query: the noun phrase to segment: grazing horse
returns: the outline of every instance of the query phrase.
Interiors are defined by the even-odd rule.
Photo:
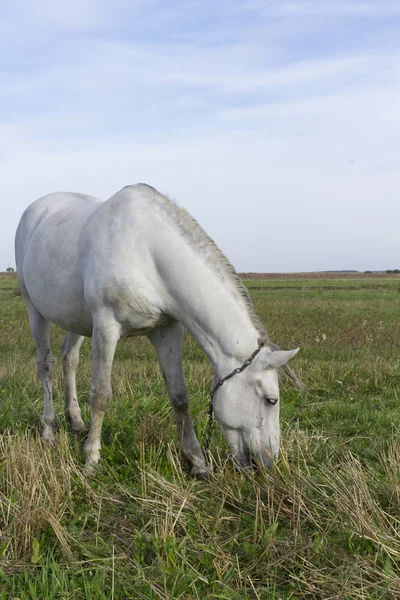
[[[215,244],[191,216],[153,188],[143,183],[125,187],[105,202],[90,196],[71,193],[54,193],[38,199],[25,210],[16,233],[16,260],[19,285],[28,309],[31,332],[37,347],[37,365],[44,392],[43,438],[51,443],[55,440],[56,418],[52,402],[52,379],[54,358],[50,348],[50,323],[56,324],[67,332],[62,348],[62,362],[66,388],[66,415],[74,431],[85,428],[78,403],[75,377],[80,347],[85,336],[92,337],[93,374],[90,398],[91,410],[90,431],[85,444],[86,467],[89,471],[97,465],[100,457],[102,421],[111,399],[111,372],[116,344],[121,337],[145,334],[154,346],[176,420],[184,458],[189,462],[192,475],[201,477],[207,473],[206,462],[193,428],[182,367],[182,342],[185,327],[193,335],[210,360],[214,373],[213,385],[218,387],[213,397],[214,413],[228,441],[234,457],[243,466],[250,466],[252,457],[269,465],[279,450],[279,388],[276,368],[285,365],[298,351],[280,351],[269,341],[266,331],[256,315],[248,293],[234,269]],[[252,362],[241,372],[238,368],[254,354]],[[221,380],[233,372],[233,376],[221,386]]]

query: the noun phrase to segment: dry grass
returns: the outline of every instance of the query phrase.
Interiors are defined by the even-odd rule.
[[[262,469],[258,474],[235,471],[228,460],[215,455],[216,473],[207,485],[187,479],[173,444],[164,444],[157,452],[167,458],[168,470],[163,475],[154,456],[154,446],[142,444],[136,468],[137,485],[124,482],[119,468],[108,463],[96,479],[88,481],[82,474],[72,439],[62,432],[57,449],[45,448],[35,432],[17,435],[3,434],[0,445],[3,473],[0,495],[3,553],[2,566],[9,571],[25,563],[42,564],[46,549],[46,540],[55,542],[63,559],[73,569],[82,564],[94,565],[94,553],[83,561],[85,543],[90,538],[100,549],[111,538],[118,571],[136,572],[135,579],[139,587],[150,590],[160,599],[172,598],[171,589],[181,590],[176,597],[195,598],[195,590],[204,589],[198,597],[216,597],[224,589],[238,592],[238,598],[348,598],[399,597],[400,531],[399,477],[400,469],[400,443],[396,440],[380,458],[382,469],[389,476],[384,480],[350,452],[336,452],[328,463],[318,463],[314,458],[329,439],[295,429],[285,439],[285,451],[273,473]],[[83,502],[91,507],[80,531],[71,532],[71,523]],[[184,574],[187,579],[184,594],[177,582]],[[208,596],[203,595],[206,589],[215,590]]]
[[[57,448],[50,448],[43,443],[39,435],[28,432],[21,434],[13,434],[7,431],[0,437],[0,455],[2,475],[0,486],[1,541],[7,543],[6,555],[10,561],[33,560],[39,562],[38,547],[42,535],[51,530],[58,542],[62,554],[67,560],[71,560],[76,543],[67,531],[66,525],[75,508],[72,501],[77,485],[91,502],[96,502],[97,497],[83,475],[75,457],[72,456],[68,438],[65,433],[60,433]]]

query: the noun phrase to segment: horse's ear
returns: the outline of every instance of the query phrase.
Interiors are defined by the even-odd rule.
[[[280,367],[284,365],[292,358],[296,355],[300,348],[294,350],[288,351],[276,350],[278,351],[270,351],[266,348],[263,348],[260,352],[259,357],[259,361],[263,368],[276,368]]]

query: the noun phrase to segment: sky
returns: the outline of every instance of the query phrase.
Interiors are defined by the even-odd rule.
[[[400,268],[400,0],[68,0],[0,0],[0,271],[14,265],[14,233],[23,210],[36,198],[54,191],[77,191],[106,199],[126,185],[144,181],[186,208],[212,237],[239,272],[291,272],[352,269],[381,270]]]

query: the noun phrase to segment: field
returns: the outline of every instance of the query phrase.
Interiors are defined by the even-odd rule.
[[[151,346],[145,339],[133,338],[119,343],[113,371],[114,398],[103,428],[102,468],[90,479],[83,474],[83,439],[69,433],[63,414],[63,390],[59,349],[64,333],[53,328],[52,345],[56,360],[54,392],[59,421],[59,446],[47,449],[40,440],[42,391],[36,372],[35,350],[28,328],[27,314],[21,298],[5,298],[6,292],[17,284],[12,277],[0,278],[0,425],[0,599],[38,600],[123,599],[229,599],[400,599],[400,277],[395,275],[355,274],[244,276],[261,320],[266,324],[271,338],[284,349],[302,347],[291,365],[310,389],[305,395],[283,382],[281,394],[282,455],[273,472],[240,472],[234,469],[220,430],[216,427],[211,447],[217,469],[209,482],[191,481],[181,460],[171,410]],[[198,437],[203,436],[212,372],[207,360],[189,334],[185,340],[184,365]],[[90,342],[84,342],[77,382],[85,421],[89,423]]]

